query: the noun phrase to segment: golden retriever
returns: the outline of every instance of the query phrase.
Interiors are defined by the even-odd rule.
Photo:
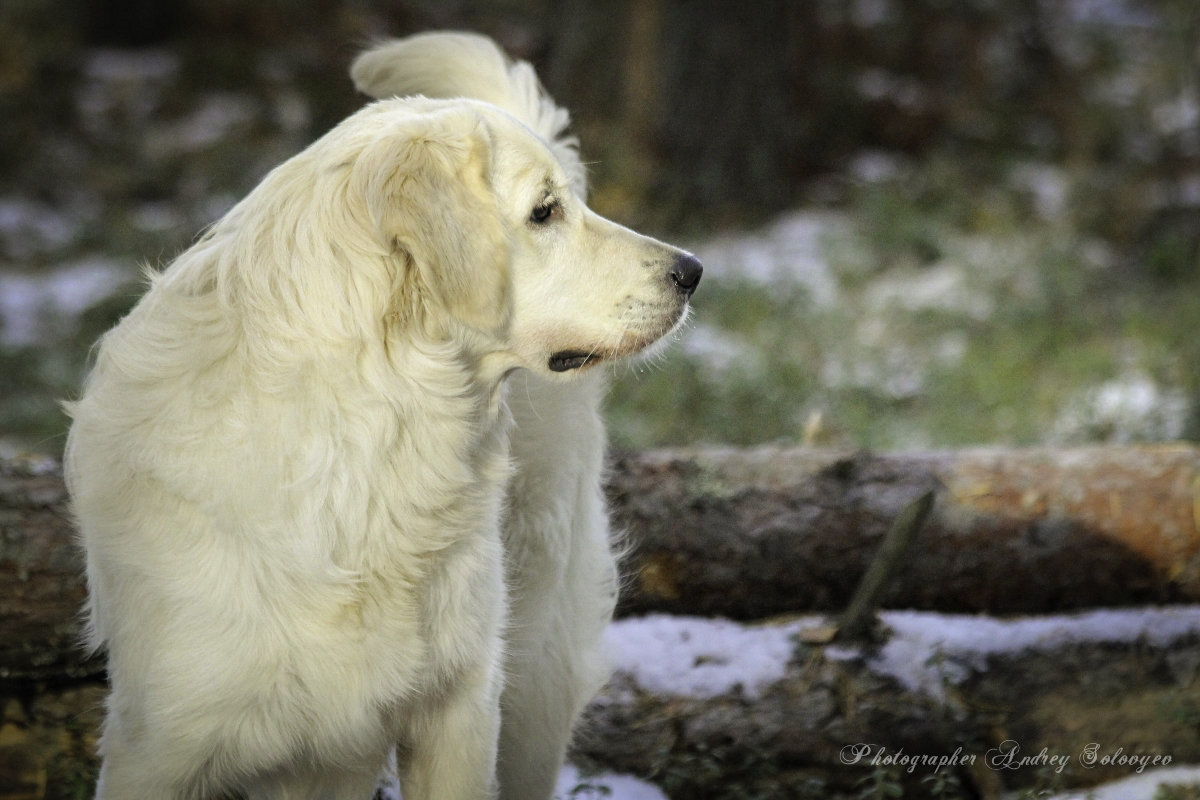
[[[585,206],[583,169],[565,130],[567,115],[542,93],[529,65],[508,62],[490,40],[467,34],[430,34],[384,45],[361,56],[352,70],[359,88],[384,99],[366,106],[276,170],[161,273],[131,313],[104,336],[81,398],[74,403],[65,466],[88,563],[90,644],[107,650],[111,690],[101,744],[100,800],[197,800],[222,797],[367,800],[394,745],[406,800],[549,797],[577,713],[605,676],[598,640],[615,603],[615,575],[599,481],[603,444],[600,364],[643,351],[681,323],[702,270],[693,256],[601,218]]]

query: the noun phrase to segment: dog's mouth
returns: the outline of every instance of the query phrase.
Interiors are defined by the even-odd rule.
[[[548,369],[553,372],[564,373],[592,366],[603,361],[619,360],[636,354],[654,345],[681,323],[686,316],[687,305],[683,305],[667,325],[648,331],[627,330],[620,337],[618,344],[614,347],[594,348],[589,350],[575,349],[565,349],[552,353],[547,362]]]
[[[566,372],[584,367],[590,363],[594,363],[600,360],[600,355],[594,352],[588,352],[577,350],[565,350],[552,354],[548,361],[548,368],[554,372]]]

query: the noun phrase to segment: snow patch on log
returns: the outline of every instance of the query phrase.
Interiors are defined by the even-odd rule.
[[[613,773],[583,776],[573,764],[566,764],[561,771],[556,784],[554,796],[557,800],[669,800],[657,786],[628,775]]]
[[[667,796],[656,786],[629,775],[611,772],[584,775],[575,765],[566,762],[561,769],[556,782],[553,796],[555,800],[668,800]],[[379,800],[403,800],[398,777],[396,755],[393,751],[380,779],[375,796]]]
[[[879,616],[892,633],[886,644],[876,650],[832,644],[825,649],[826,656],[837,661],[865,658],[871,670],[891,678],[908,690],[942,700],[945,685],[960,682],[974,672],[985,670],[990,656],[1028,651],[1046,652],[1077,644],[1131,643],[1141,640],[1155,647],[1165,647],[1186,636],[1200,636],[1200,606],[1099,610],[1076,614],[1002,619],[980,615],[954,615],[914,611],[886,611]],[[613,671],[631,676],[639,688],[652,693],[704,699],[738,692],[753,700],[785,676],[797,649],[796,638],[804,631],[825,624],[821,616],[807,616],[781,623],[752,625],[726,620],[656,614],[613,621],[605,636]]]
[[[1124,643],[1142,640],[1156,647],[1164,647],[1183,637],[1200,634],[1200,606],[1102,610],[1069,615],[1006,619],[969,615],[948,615],[931,612],[897,611],[881,613],[881,618],[893,634],[877,655],[869,659],[868,664],[875,671],[890,676],[907,689],[941,699],[946,683],[958,683],[971,672],[984,670],[989,656],[1030,651],[1047,651],[1075,644]],[[856,654],[849,648],[829,648],[827,655],[849,657]]]
[[[1182,785],[1200,783],[1200,766],[1184,766],[1154,769],[1128,778],[1081,790],[1056,795],[1049,800],[1153,800],[1158,794],[1159,787],[1163,785]]]
[[[639,687],[652,693],[700,698],[715,697],[739,691],[754,699],[770,685],[783,679],[796,648],[793,638],[800,630],[818,621],[816,617],[784,624],[755,626],[725,620],[650,614],[645,617],[618,620],[611,624],[606,634],[606,644],[614,670],[632,675]]]

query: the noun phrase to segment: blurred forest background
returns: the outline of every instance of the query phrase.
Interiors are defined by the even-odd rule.
[[[1200,7],[1192,0],[757,0],[745,4],[710,0],[385,0],[5,0],[0,6],[0,449],[60,450],[66,423],[55,402],[76,393],[91,342],[129,308],[139,292],[141,264],[164,265],[269,170],[361,105],[345,74],[354,53],[372,39],[445,26],[483,31],[537,66],[551,93],[571,110],[593,178],[592,204],[601,214],[694,248],[707,265],[691,326],[655,360],[618,369],[610,405],[614,442],[624,448],[676,443],[785,441],[889,448],[1178,439],[1200,437]]]

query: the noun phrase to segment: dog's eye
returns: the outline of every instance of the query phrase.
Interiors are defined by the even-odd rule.
[[[554,219],[561,218],[562,214],[561,205],[557,199],[548,199],[535,207],[532,211],[529,218],[530,223],[537,225],[543,225]]]

